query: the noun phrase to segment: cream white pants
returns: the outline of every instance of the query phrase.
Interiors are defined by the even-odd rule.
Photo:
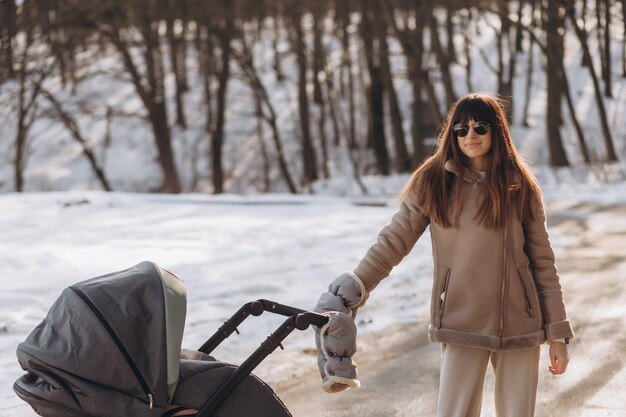
[[[494,370],[495,392],[496,417],[534,417],[538,375],[540,347],[522,350],[511,350],[494,352],[484,349],[442,344],[440,382],[438,402],[437,417],[480,417],[483,392],[487,368],[490,360]]]

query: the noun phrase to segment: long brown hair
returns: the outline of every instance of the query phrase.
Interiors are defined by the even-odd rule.
[[[541,201],[541,193],[535,178],[522,160],[514,146],[505,113],[506,104],[501,100],[484,93],[471,93],[458,100],[451,108],[440,130],[435,154],[426,160],[414,173],[405,186],[399,197],[401,201],[412,195],[416,198],[422,211],[434,221],[444,227],[450,227],[454,224],[450,219],[450,199],[454,196],[455,217],[454,225],[458,223],[461,210],[461,190],[463,179],[463,167],[464,158],[452,129],[454,124],[471,120],[489,122],[491,131],[491,147],[488,153],[489,161],[486,177],[486,185],[488,197],[483,199],[476,220],[485,227],[497,229],[505,225],[510,208],[515,209],[517,216],[523,221],[532,218],[532,206],[537,200]],[[459,168],[458,176],[447,171],[444,166],[449,159]]]

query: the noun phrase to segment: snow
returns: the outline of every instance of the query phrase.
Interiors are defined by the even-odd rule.
[[[305,309],[313,307],[319,295],[336,275],[355,266],[398,207],[393,198],[384,196],[366,202],[347,197],[287,195],[275,194],[245,197],[233,195],[210,196],[197,194],[173,195],[87,192],[0,194],[0,204],[4,214],[0,219],[3,238],[0,242],[0,286],[0,399],[4,405],[0,415],[24,404],[12,393],[11,384],[22,373],[15,358],[15,348],[39,322],[61,290],[75,282],[129,267],[144,260],[152,260],[173,271],[185,281],[188,289],[188,314],[183,346],[196,349],[232,314],[244,303],[263,298]],[[368,303],[359,313],[359,332],[364,333],[380,330],[393,323],[410,322],[427,313],[432,270],[429,233],[425,233],[411,253],[374,292]],[[626,204],[626,183],[545,187],[545,196],[551,211],[567,210],[573,200],[580,204]],[[251,318],[241,326],[241,336],[232,335],[215,353],[219,359],[240,363],[283,319],[267,314],[258,318]],[[314,361],[313,357],[303,355],[301,350],[314,347],[312,331],[293,333],[285,342],[285,367],[304,361]],[[550,230],[556,254],[567,245],[558,226]],[[594,214],[606,230],[626,225],[614,225],[612,217]],[[281,369],[272,369],[268,378],[280,378]]]

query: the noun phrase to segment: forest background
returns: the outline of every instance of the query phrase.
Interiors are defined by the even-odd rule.
[[[540,167],[571,167],[602,181],[624,178],[625,130],[620,122],[625,109],[621,98],[626,72],[626,0],[525,1],[387,0],[305,1],[285,0],[1,0],[0,11],[0,191],[98,190],[220,193],[313,192],[339,177],[345,179],[342,193],[368,193],[361,176],[408,173],[433,152],[437,130],[450,104],[468,91],[484,90],[501,95],[508,103],[515,139],[542,135],[541,146],[522,150],[525,156]]]

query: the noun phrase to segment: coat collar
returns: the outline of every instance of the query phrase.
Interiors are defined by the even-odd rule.
[[[482,171],[475,171],[470,169],[463,165],[459,166],[454,160],[450,159],[445,162],[444,167],[446,171],[453,173],[459,177],[462,168],[462,176],[463,180],[468,182],[472,184],[476,184],[479,182],[484,182],[486,177],[486,173]]]
[[[459,166],[454,160],[450,159],[446,161],[444,166],[445,170],[459,176],[462,168],[463,174],[463,180],[472,184],[477,185],[480,183],[484,183],[486,179],[486,172],[482,171],[478,171],[472,170],[464,165]],[[513,175],[513,188],[518,188],[522,180],[521,174],[517,170]]]

